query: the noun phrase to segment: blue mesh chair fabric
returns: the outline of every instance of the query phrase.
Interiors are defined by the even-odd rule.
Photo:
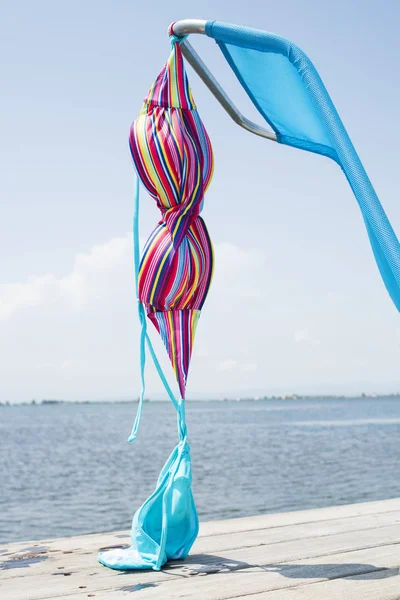
[[[275,132],[278,142],[327,156],[337,162],[342,169],[352,189],[360,208],[376,261],[384,283],[396,307],[400,311],[400,244],[336,109],[319,75],[311,61],[299,47],[284,38],[262,31],[209,20],[206,25],[206,34],[216,41],[234,73],[259,112]]]

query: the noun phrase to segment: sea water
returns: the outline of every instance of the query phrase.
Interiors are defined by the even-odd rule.
[[[193,488],[200,520],[225,519],[235,517],[400,497],[400,398],[360,399],[267,400],[263,401],[187,402],[187,417],[193,464]],[[0,407],[0,542],[64,536],[129,528],[133,513],[153,490],[160,470],[177,441],[175,412],[170,402],[149,402],[144,405],[142,422],[137,440],[132,444],[127,443],[136,408],[136,403],[66,404]]]

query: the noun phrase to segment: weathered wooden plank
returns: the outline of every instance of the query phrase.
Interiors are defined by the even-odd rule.
[[[337,506],[275,514],[257,515],[257,516],[207,522],[200,524],[199,538],[232,533],[272,528],[305,523],[314,523],[324,521],[347,518],[349,519],[357,516],[381,514],[387,512],[400,511],[400,498],[393,499]],[[8,544],[2,544],[2,548],[12,548],[13,553],[36,544],[46,546],[52,549],[56,547],[62,550],[69,550],[84,545],[87,549],[108,545],[110,538],[129,539],[129,530],[91,534],[61,538],[25,541]]]
[[[247,532],[229,533],[199,538],[193,548],[192,554],[209,554],[248,547],[300,540],[308,544],[311,538],[335,535],[353,531],[361,531],[400,523],[400,510],[374,515],[372,519],[370,515],[311,523],[284,526],[277,528],[258,530],[251,529]],[[22,557],[22,565],[24,565],[24,557],[37,555],[38,561],[30,564],[28,568],[18,569],[7,569],[0,573],[0,579],[4,579],[23,576],[28,577],[48,572],[50,568],[56,569],[62,566],[67,572],[78,569],[82,572],[88,569],[92,571],[99,568],[96,562],[97,551],[101,546],[97,545],[93,546],[96,540],[100,542],[106,540],[98,536],[80,537],[80,547],[64,545],[64,540],[53,541],[56,548],[50,548],[46,546],[33,546],[26,552],[9,554],[0,556],[0,567],[2,558],[6,564],[18,566],[18,558]],[[129,543],[129,538],[114,534],[107,540],[109,546]],[[106,569],[100,566],[100,577]],[[61,550],[60,546],[69,550]]]
[[[128,585],[151,584],[159,586],[163,593],[167,591],[169,581],[181,581],[198,576],[220,573],[229,574],[240,571],[242,575],[256,566],[263,572],[275,571],[276,566],[290,562],[308,560],[312,563],[332,564],[332,555],[343,554],[349,559],[350,554],[365,548],[371,548],[369,558],[384,554],[387,547],[395,561],[399,561],[399,547],[394,542],[400,543],[400,525],[358,532],[355,537],[353,532],[320,538],[310,538],[308,545],[301,540],[233,550],[219,555],[211,554],[192,554],[186,561],[171,563],[167,569],[161,573],[150,572],[121,574],[96,565],[94,555],[90,558],[94,569],[82,571],[77,560],[76,568],[64,571],[70,575],[61,575],[58,569],[36,576],[4,579],[1,587],[8,600],[19,600],[19,596],[13,593],[18,581],[19,589],[25,591],[24,600],[44,600],[54,594],[57,588],[59,595],[70,593],[72,582],[78,590],[79,586],[89,587],[94,592],[114,588],[122,580],[132,582]],[[376,568],[376,561],[368,564],[368,568]],[[348,561],[353,564],[353,558]]]
[[[246,533],[246,540],[252,540],[263,534],[262,532],[268,531],[268,541],[272,542],[299,537],[307,537],[311,535],[324,535],[350,530],[364,529],[400,522],[400,505],[397,510],[389,511],[371,515],[338,518],[321,521],[317,520],[298,524],[275,527],[254,527],[251,521],[259,522],[258,517],[246,518],[246,530],[231,531],[230,520],[224,530],[212,536],[199,535],[197,544],[203,544],[202,538],[206,538],[211,550],[231,548],[227,540],[243,539],[242,534],[236,538],[235,534]],[[33,542],[21,542],[9,544],[5,551],[0,551],[0,561],[7,555],[25,552],[27,548],[31,549],[38,548],[46,548],[49,552],[90,551],[96,551],[101,547],[129,543],[129,531],[86,535]]]
[[[135,598],[172,598],[193,598],[204,600],[225,599],[252,594],[253,600],[266,591],[288,588],[286,593],[293,592],[292,588],[315,588],[317,580],[352,577],[374,571],[398,567],[400,547],[400,500],[377,502],[351,506],[249,518],[205,524],[191,555],[186,561],[172,563],[160,573],[149,571],[124,574],[106,569],[96,562],[97,548],[106,545],[118,545],[129,542],[127,532],[100,534],[40,542],[10,544],[6,553],[0,550],[0,580],[1,598],[7,600],[48,600],[66,595],[70,600],[92,597],[99,599],[124,597],[135,591]],[[260,523],[268,525],[260,530]]]
[[[51,550],[67,551],[78,548],[95,549],[106,544],[110,539],[115,540],[115,543],[125,543],[126,540],[129,540],[129,530],[121,531],[81,535],[68,537],[26,541],[9,543],[2,544],[2,549],[0,552],[0,560],[4,554],[5,549],[7,554],[11,552],[15,553],[24,551],[27,547],[32,548],[38,546],[47,548]]]
[[[259,529],[253,529],[243,532],[227,533],[199,539],[194,546],[193,551],[210,552],[218,552],[260,545],[265,545],[298,540],[303,540],[307,543],[308,538],[312,538],[328,536],[355,531],[362,531],[400,524],[400,510],[380,514],[360,516],[350,518],[336,519],[276,527]]]
[[[285,526],[303,523],[308,523],[343,518],[352,518],[357,516],[378,514],[383,512],[396,511],[400,510],[400,498],[386,500],[360,503],[289,512],[262,515],[218,521],[210,521],[200,525],[200,536],[208,536],[226,533]]]
[[[240,596],[240,600],[319,600],[323,599],[332,600],[399,600],[400,596],[400,581],[399,568],[387,569],[377,572],[368,573],[360,576],[353,576],[341,579],[332,580],[327,582],[318,582],[312,585],[301,586],[289,589],[266,592],[260,594]],[[237,599],[238,595],[233,595],[229,600]],[[103,600],[101,596],[96,600]]]
[[[276,600],[305,599],[315,600],[325,598],[333,600],[329,593],[329,587],[326,583],[326,595],[318,594],[315,589],[318,583],[332,582],[344,577],[346,582],[383,581],[388,583],[381,588],[375,584],[373,590],[383,589],[382,594],[368,597],[372,600],[394,600],[388,592],[400,592],[400,581],[398,565],[398,546],[394,545],[371,550],[332,555],[328,564],[324,559],[272,564],[267,567],[255,567],[242,571],[225,571],[205,572],[202,576],[192,577],[181,577],[169,580],[146,582],[140,574],[131,579],[129,575],[120,578],[108,586],[104,585],[101,589],[89,585],[84,589],[65,596],[70,600],[82,600],[92,595],[98,600],[118,600],[126,597],[134,591],[136,600],[180,600],[232,600],[236,598],[250,600],[261,600],[275,599],[275,594],[280,593]],[[344,593],[347,587],[339,588],[342,595],[338,592],[334,598],[345,600],[352,598],[359,600],[367,600],[361,591],[368,591],[368,586],[354,587],[354,596],[348,596]],[[58,600],[63,594],[53,589],[53,595],[47,597],[48,600]],[[26,600],[26,598],[8,597],[7,600]],[[361,590],[359,597],[355,595],[357,589]],[[301,595],[296,596],[298,589]],[[393,581],[388,580],[393,576]]]

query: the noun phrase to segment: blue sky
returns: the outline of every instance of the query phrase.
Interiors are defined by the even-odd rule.
[[[2,2],[0,16],[1,85],[0,106],[2,175],[0,181],[0,400],[18,401],[46,397],[81,399],[133,397],[138,393],[138,331],[132,274],[131,233],[133,173],[127,140],[129,127],[139,111],[143,97],[169,54],[168,23],[184,17],[215,19],[266,29],[287,37],[302,47],[315,63],[347,127],[396,232],[400,232],[400,205],[398,195],[398,156],[400,90],[398,76],[400,10],[397,2],[319,2],[315,0],[276,2],[183,1],[142,3],[134,1]],[[250,393],[331,393],[386,392],[400,390],[400,327],[397,314],[379,277],[358,207],[339,168],[329,159],[277,145],[251,135],[234,125],[195,75],[188,69],[193,94],[215,149],[215,175],[206,198],[204,215],[216,247],[216,275],[199,326],[189,379],[188,396],[233,396]],[[255,114],[212,40],[193,37],[193,43],[245,113]],[[159,218],[152,200],[141,195],[141,230],[144,240]],[[148,369],[148,394],[154,398],[164,395],[152,368]],[[168,370],[161,343],[157,345]]]

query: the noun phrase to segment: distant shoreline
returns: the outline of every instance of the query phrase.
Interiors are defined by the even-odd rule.
[[[400,399],[400,393],[381,394],[370,394],[362,393],[359,395],[320,395],[316,394],[308,395],[299,395],[295,394],[289,395],[282,395],[245,397],[247,396],[234,398],[230,397],[207,399],[187,399],[189,403],[196,402],[262,402],[286,400],[294,400],[298,401],[311,400],[323,400],[368,399],[380,399],[395,398]],[[123,400],[119,399],[113,400],[100,400],[86,401],[72,400],[42,399],[38,400],[34,399],[28,402],[0,402],[0,407],[27,406],[43,406],[62,405],[123,404],[138,403],[138,398]],[[146,398],[143,402],[168,402],[168,399],[152,399]]]

